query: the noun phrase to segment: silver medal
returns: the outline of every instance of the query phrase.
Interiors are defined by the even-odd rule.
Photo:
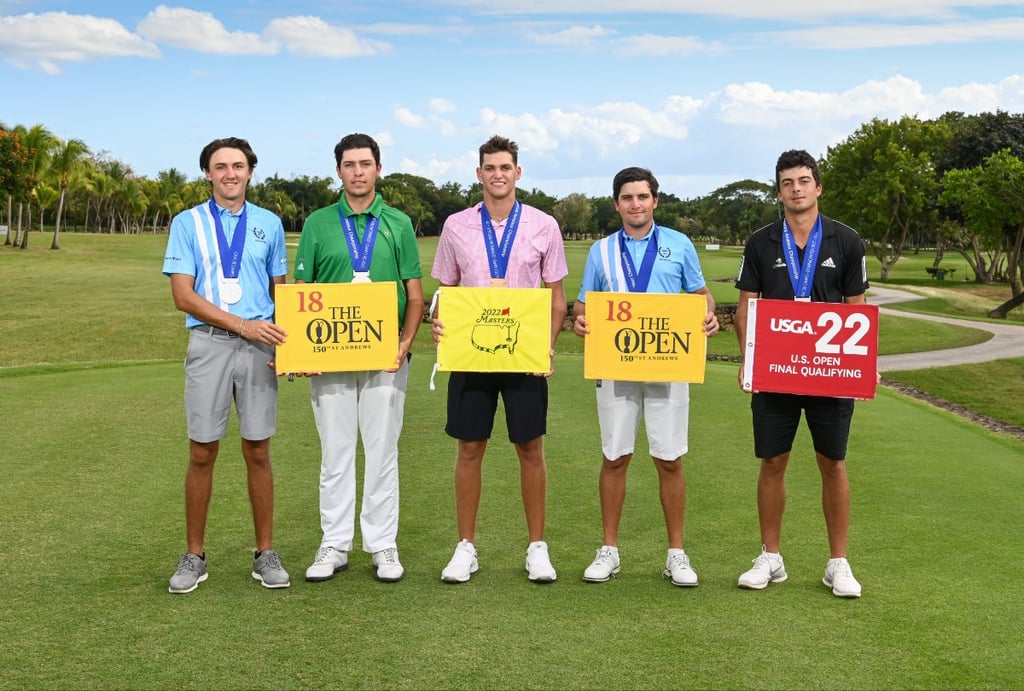
[[[238,278],[222,278],[219,282],[219,287],[220,297],[223,302],[227,304],[236,304],[241,300],[243,293]]]

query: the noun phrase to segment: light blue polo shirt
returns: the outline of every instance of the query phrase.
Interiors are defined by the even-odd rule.
[[[651,293],[691,293],[704,288],[706,284],[694,245],[686,235],[671,228],[658,227],[658,250],[647,291]],[[620,236],[625,236],[626,250],[630,253],[635,267],[639,270],[653,232],[640,239],[634,239],[620,230],[596,242],[591,246],[586,263],[578,300],[585,303],[587,291],[614,292],[629,292],[620,257]]]
[[[274,213],[250,203],[245,202],[247,235],[239,271],[239,281],[243,294],[241,300],[232,305],[221,301],[218,280],[222,273],[215,223],[207,201],[175,216],[172,222],[163,267],[164,275],[183,274],[195,277],[194,289],[199,295],[225,311],[244,319],[273,320],[274,304],[268,289],[270,278],[287,275],[287,254],[281,220]],[[227,240],[230,246],[241,212],[234,214],[219,205],[214,205],[220,216]],[[187,313],[186,328],[192,328],[204,323]]]

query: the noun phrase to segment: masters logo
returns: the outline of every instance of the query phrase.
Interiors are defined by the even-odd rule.
[[[504,349],[510,354],[514,353],[518,338],[520,321],[511,316],[511,310],[509,306],[502,308],[484,308],[473,327],[471,334],[471,341],[474,348],[484,352],[495,353],[500,349]]]

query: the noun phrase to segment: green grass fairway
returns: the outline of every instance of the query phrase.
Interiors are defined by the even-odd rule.
[[[526,540],[517,464],[500,415],[484,465],[484,486],[477,537],[481,568],[469,584],[445,585],[439,576],[457,540],[452,481],[455,442],[444,435],[445,374],[428,390],[433,351],[424,330],[416,343],[401,451],[401,513],[399,546],[407,577],[399,584],[378,584],[358,540],[349,570],[327,583],[307,584],[302,577],[318,545],[319,444],[310,408],[308,380],[280,381],[278,431],[272,445],[276,484],[275,544],[292,576],[291,589],[268,591],[250,577],[254,540],[235,420],[218,461],[206,543],[211,578],[190,595],[169,595],[166,584],[184,547],[183,483],[187,454],[183,401],[184,328],[159,269],[165,237],[67,236],[60,250],[0,251],[4,282],[0,380],[3,531],[0,633],[0,689],[526,689],[1024,689],[1024,611],[1019,562],[1024,524],[1024,444],[884,388],[855,412],[848,464],[852,488],[851,564],[865,591],[859,600],[836,599],[820,582],[828,554],[818,476],[806,429],[801,429],[790,466],[783,546],[789,580],[758,592],[740,590],[735,582],[759,551],[749,399],[736,384],[736,364],[710,362],[705,384],[691,387],[690,451],[684,458],[688,481],[686,547],[700,578],[699,588],[681,589],[661,578],[667,544],[655,477],[641,428],[621,528],[622,573],[604,585],[580,579],[601,539],[597,486],[600,452],[593,383],[582,378],[582,358],[567,332],[550,382],[548,536],[559,581],[549,585],[530,584],[523,569]],[[951,388],[971,397],[1000,378],[999,400],[978,405],[1020,407],[1019,362],[960,373]],[[897,335],[903,347],[972,337],[907,327]],[[583,257],[574,245],[569,293],[577,287]],[[709,277],[722,275],[735,257],[711,259]],[[732,284],[714,284],[723,301]],[[424,242],[425,269],[433,252]]]
[[[5,537],[0,563],[5,582],[0,687],[25,688],[1019,688],[1024,674],[1024,646],[1018,633],[1024,607],[1015,560],[1024,524],[1018,493],[1024,482],[1024,446],[890,392],[857,407],[849,461],[853,490],[852,563],[865,591],[860,601],[837,600],[819,581],[827,555],[817,476],[804,431],[790,470],[784,548],[791,579],[761,592],[741,591],[734,582],[758,551],[754,487],[758,464],[752,457],[746,397],[735,388],[733,365],[710,364],[707,383],[693,389],[686,545],[702,581],[698,589],[677,589],[661,578],[665,541],[654,472],[641,443],[631,475],[621,537],[623,574],[605,585],[585,584],[580,577],[601,539],[596,483],[599,453],[592,384],[581,379],[581,358],[564,355],[551,382],[549,537],[559,581],[546,587],[529,584],[522,569],[525,538],[516,464],[500,424],[487,459],[478,540],[482,570],[467,585],[447,586],[438,579],[456,539],[451,478],[454,443],[442,434],[444,390],[427,391],[430,358],[415,358],[401,461],[402,514],[399,541],[408,576],[400,585],[374,582],[366,554],[355,552],[350,570],[329,583],[309,584],[300,578],[318,544],[318,450],[305,381],[281,384],[280,431],[273,444],[277,487],[276,544],[294,578],[287,591],[265,591],[249,576],[253,538],[235,429],[219,460],[207,540],[211,578],[191,595],[169,596],[166,582],[183,547],[182,482],[186,455],[179,362],[0,379],[8,432],[3,438]]]

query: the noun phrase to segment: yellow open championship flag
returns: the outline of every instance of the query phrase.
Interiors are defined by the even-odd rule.
[[[703,383],[706,369],[706,338],[702,324],[707,313],[707,301],[703,295],[684,294],[589,292],[586,296],[586,313],[589,332],[585,339],[584,364],[584,378],[631,381]]]
[[[439,289],[437,318],[445,328],[438,346],[437,358],[438,370],[446,371],[542,373],[550,369],[551,312],[551,291],[547,288],[492,288],[445,287]]]
[[[397,284],[393,281],[368,283],[324,283],[284,284],[275,286],[275,322],[288,333],[286,343],[276,347],[276,373],[378,370],[394,367],[398,351]]]

